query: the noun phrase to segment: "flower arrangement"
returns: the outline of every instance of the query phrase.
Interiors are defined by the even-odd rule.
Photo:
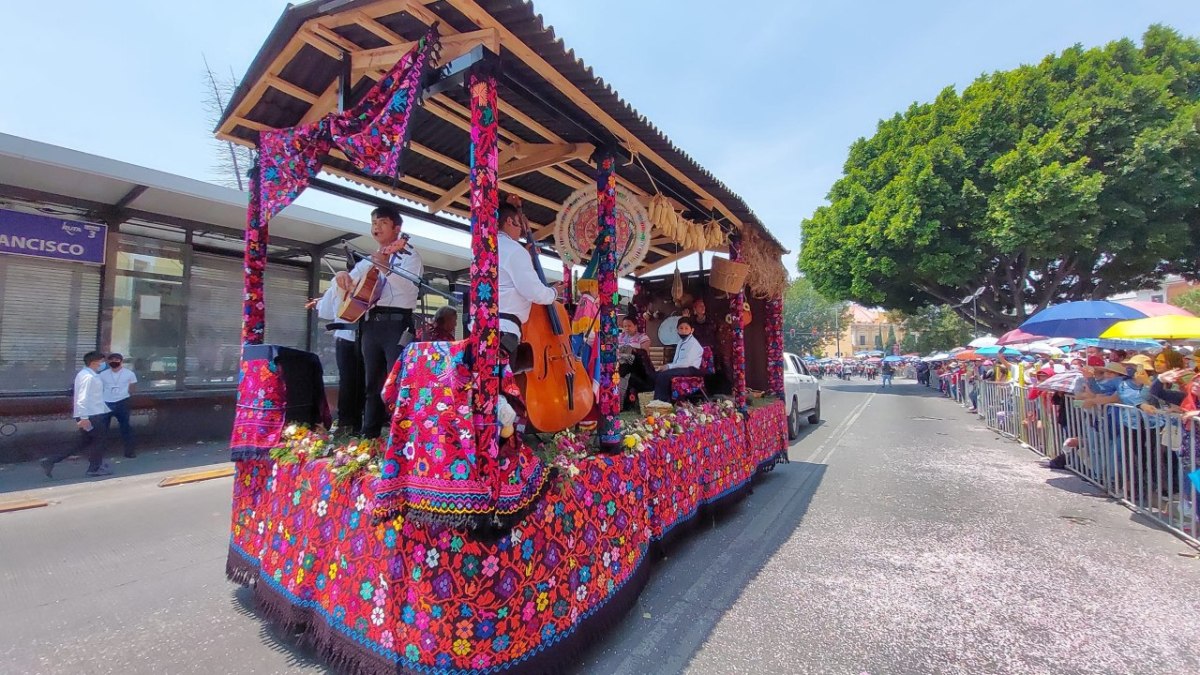
[[[286,465],[328,459],[330,470],[339,482],[353,477],[364,471],[376,477],[381,474],[382,444],[381,439],[362,439],[350,437],[334,438],[322,427],[311,428],[304,425],[293,424],[284,429],[280,445],[271,450],[270,457],[279,464]]]

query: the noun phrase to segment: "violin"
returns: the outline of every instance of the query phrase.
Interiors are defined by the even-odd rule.
[[[371,266],[351,291],[347,292],[339,307],[336,317],[338,321],[349,323],[357,322],[371,309],[379,302],[385,281],[385,277],[380,264],[372,262]],[[394,242],[381,248],[380,252],[388,256],[407,251],[409,244],[409,235],[404,233]]]
[[[531,346],[533,355],[533,368],[521,378],[520,386],[525,401],[529,423],[541,432],[554,433],[576,425],[587,416],[595,403],[591,379],[582,361],[575,355],[570,342],[570,320],[562,302],[556,301],[550,305],[534,306],[522,329],[523,340]],[[519,198],[510,197],[509,202],[518,208],[524,237],[535,269],[542,283],[547,284],[528,222],[523,215]]]

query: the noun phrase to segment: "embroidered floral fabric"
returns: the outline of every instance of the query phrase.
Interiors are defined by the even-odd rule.
[[[785,394],[783,373],[784,369],[783,352],[784,347],[783,332],[783,301],[781,295],[768,299],[766,305],[765,329],[767,337],[768,387],[771,392],[782,398]]]
[[[599,310],[600,328],[598,337],[599,351],[599,375],[597,382],[599,387],[600,439],[602,444],[618,444],[622,437],[617,419],[621,409],[620,392],[620,378],[617,368],[617,336],[619,332],[617,305],[619,301],[617,277],[616,189],[617,179],[613,157],[606,155],[599,159],[596,173],[599,231],[594,252],[599,258],[597,273],[600,306]]]
[[[702,376],[684,376],[672,378],[672,400],[685,399],[705,391],[705,376],[715,373],[714,361],[711,348],[705,345],[700,368]]]
[[[419,99],[421,82],[436,57],[439,35],[432,29],[375,84],[355,107],[342,113],[330,113],[320,120],[303,126],[263,131],[259,134],[257,167],[251,172],[250,193],[245,240],[244,271],[243,344],[261,344],[265,333],[265,305],[263,297],[263,274],[265,270],[270,219],[295,200],[322,168],[326,156],[335,143],[359,168],[378,176],[395,176],[399,170],[401,158],[409,137],[412,111]]]
[[[370,673],[485,673],[551,669],[565,660],[593,626],[605,623],[632,603],[648,573],[646,550],[696,515],[704,504],[715,504],[746,487],[754,472],[784,449],[784,404],[752,408],[748,417],[719,415],[689,428],[688,434],[652,439],[640,454],[592,457],[578,463],[578,476],[554,479],[511,529],[497,537],[401,517],[376,522],[369,514],[383,481],[366,477],[337,484],[326,460],[283,466],[267,461],[239,462],[235,478],[231,549],[226,573],[243,584],[257,579],[255,593],[267,614],[285,625],[305,625],[304,634],[319,653],[349,670]]]
[[[285,425],[286,393],[284,382],[273,359],[260,358],[241,360],[236,410],[230,444],[232,461],[267,457],[270,450],[278,445]]]

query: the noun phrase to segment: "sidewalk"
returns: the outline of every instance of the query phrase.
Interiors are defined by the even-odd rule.
[[[137,458],[129,459],[122,456],[119,449],[114,453],[107,453],[106,458],[113,470],[113,475],[99,478],[89,478],[84,475],[87,467],[87,461],[80,457],[72,457],[56,465],[53,472],[54,479],[47,479],[37,461],[14,464],[0,464],[0,502],[32,498],[48,499],[75,493],[97,483],[114,484],[162,473],[185,472],[198,469],[212,468],[229,462],[228,445],[225,441],[209,441],[184,446],[159,445],[139,449]]]

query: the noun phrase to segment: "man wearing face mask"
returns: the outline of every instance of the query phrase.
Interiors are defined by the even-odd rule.
[[[700,374],[700,369],[703,359],[703,348],[693,335],[694,327],[692,319],[684,316],[678,320],[677,329],[680,340],[672,361],[658,370],[655,380],[655,400],[670,402],[672,380],[676,377],[695,376]]]
[[[131,395],[138,380],[134,372],[123,365],[123,356],[119,353],[112,353],[107,358],[108,369],[100,372],[99,376],[103,386],[103,400],[111,411],[104,424],[106,433],[111,427],[111,422],[115,418],[118,423],[124,447],[124,457],[129,458],[135,457],[134,440],[130,416]]]
[[[85,475],[91,477],[111,475],[113,471],[103,462],[104,446],[104,432],[110,410],[103,401],[103,385],[98,374],[105,361],[105,354],[93,350],[84,355],[84,368],[76,375],[73,393],[74,404],[73,415],[79,434],[79,440],[75,447],[67,449],[56,455],[40,459],[40,465],[48,478],[52,478],[52,472],[55,465],[73,454],[82,454],[86,451],[89,461],[89,465]]]

